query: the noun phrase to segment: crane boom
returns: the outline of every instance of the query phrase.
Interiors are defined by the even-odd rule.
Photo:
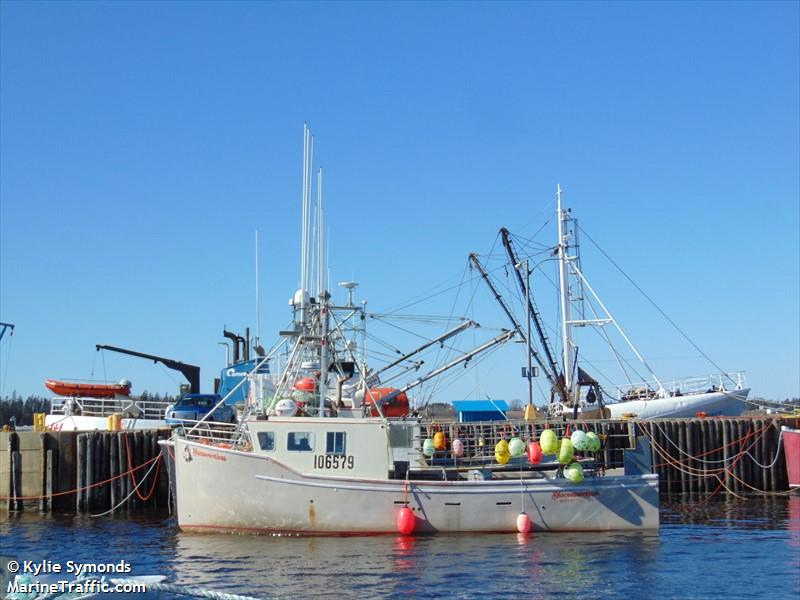
[[[119,353],[152,360],[156,363],[160,362],[169,369],[176,370],[182,373],[189,383],[192,395],[200,393],[200,367],[184,363],[176,360],[139,352],[118,347],[107,345],[97,344],[96,351],[107,350]]]

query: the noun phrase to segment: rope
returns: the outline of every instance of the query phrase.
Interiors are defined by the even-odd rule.
[[[143,502],[147,502],[153,494],[158,480],[158,468],[152,484],[150,490],[146,496],[142,496],[138,491],[139,483],[138,485],[132,471],[131,455],[127,433],[127,431],[124,436],[127,454],[127,460],[130,471],[131,479],[135,486],[134,490],[139,499]],[[160,454],[155,458],[161,458],[161,454]],[[160,468],[160,461],[157,466]],[[145,481],[143,477],[142,482]]]
[[[748,427],[748,432],[744,439],[741,440],[739,453],[736,456],[729,467],[725,467],[726,474],[732,475],[735,466],[741,459],[744,455],[743,449],[746,441],[751,436],[751,431]],[[719,490],[723,487],[730,493],[738,498],[742,499],[742,497],[736,494],[725,485],[724,480],[717,476],[720,485],[706,498],[705,502],[710,501]],[[758,437],[754,442],[758,441]]]
[[[701,460],[699,458],[719,451],[732,446],[740,442],[750,436],[751,432],[748,429],[748,434],[741,438],[732,441],[718,448],[701,453],[694,456],[690,455],[681,449],[672,439],[667,436],[658,424],[654,422],[652,426],[658,427],[662,434],[666,439],[679,453],[684,455],[689,459],[693,459],[704,464],[715,464],[726,463],[725,459],[713,461]],[[752,435],[760,436],[765,430],[772,426],[772,422],[752,433]],[[664,466],[665,463],[654,465],[655,466]],[[682,463],[684,461],[678,461]]]
[[[163,591],[180,595],[201,598],[209,598],[213,600],[261,600],[256,597],[240,595],[214,591],[201,588],[176,585],[177,584],[159,583],[145,583],[148,590],[159,591]],[[141,583],[134,580],[115,580],[115,582],[124,583]]]
[[[83,491],[106,484],[110,482],[127,476],[150,465],[161,458],[161,454],[130,470],[105,480],[88,485],[83,487],[61,492],[54,493],[50,495],[20,496],[0,496],[0,501],[15,500],[38,500],[47,498],[74,494]]]
[[[779,436],[775,457],[769,465],[763,465],[749,452],[758,442],[766,429],[775,425],[771,422],[755,431],[749,430],[745,436],[720,447],[697,455],[702,456],[722,450],[727,447],[739,444],[739,451],[733,456],[721,461],[698,461],[707,464],[716,464],[723,463],[724,467],[711,471],[685,465],[685,460],[673,459],[664,448],[656,442],[647,427],[641,427],[659,456],[667,462],[657,464],[653,467],[671,466],[679,472],[695,477],[704,478],[714,478],[720,483],[703,502],[708,502],[723,488],[732,495],[738,498],[743,499],[726,485],[722,476],[725,472],[731,477],[754,492],[766,495],[781,496],[791,494],[792,490],[784,492],[772,492],[754,487],[736,475],[734,469],[738,463],[744,456],[748,456],[757,466],[763,469],[770,469],[776,464],[781,452],[781,446],[782,430]],[[687,454],[680,449],[668,436],[664,435],[667,441],[690,460],[698,460],[698,458]],[[745,447],[750,438],[753,438],[751,443]],[[653,427],[657,427],[656,423],[652,423]]]
[[[107,511],[98,514],[90,515],[90,517],[101,517],[110,514],[123,505],[128,501],[134,493],[138,494],[137,490],[154,468],[158,467],[160,470],[161,461],[156,461],[150,468],[141,481],[133,488],[135,489],[116,505]],[[158,480],[158,469],[154,478],[154,482]],[[150,493],[149,498],[152,493],[152,488]],[[161,456],[157,457],[161,459]]]

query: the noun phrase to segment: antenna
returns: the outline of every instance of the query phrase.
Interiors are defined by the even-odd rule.
[[[317,190],[317,211],[318,245],[318,255],[317,264],[318,275],[317,292],[321,296],[325,293],[325,282],[324,231],[323,193],[322,188],[322,184],[323,172],[321,166],[318,171]]]
[[[354,288],[358,287],[358,283],[354,281],[346,281],[344,282],[340,282],[338,285],[348,290],[348,307],[353,307],[353,292]]]
[[[255,283],[256,287],[255,291],[256,307],[256,327],[255,346],[259,346],[260,330],[260,312],[259,281],[259,231],[256,227],[255,234]]]

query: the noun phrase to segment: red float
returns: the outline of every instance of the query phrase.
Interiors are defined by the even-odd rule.
[[[403,535],[407,535],[413,532],[416,524],[416,518],[412,510],[407,507],[402,507],[397,515],[396,522],[398,531]]]
[[[294,385],[294,389],[299,391],[308,392],[314,392],[316,387],[316,383],[314,379],[309,377],[304,378],[297,379]]]
[[[518,516],[516,521],[517,531],[524,534],[530,533],[532,529],[532,522],[529,516],[525,512],[521,512]]]
[[[543,454],[542,449],[539,442],[530,442],[527,447],[527,455],[528,459],[531,464],[537,464],[541,462]]]

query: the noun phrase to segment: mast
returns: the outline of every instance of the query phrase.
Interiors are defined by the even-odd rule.
[[[317,213],[318,235],[317,260],[318,278],[317,285],[321,333],[320,338],[320,363],[319,392],[319,415],[322,416],[324,412],[324,404],[327,393],[328,361],[329,310],[327,293],[325,289],[324,280],[325,276],[324,255],[323,199],[322,188],[322,168],[318,170],[317,193]]]
[[[309,217],[308,194],[309,181],[308,174],[310,159],[309,153],[310,141],[310,131],[307,123],[304,123],[303,175],[302,193],[301,248],[301,265],[299,298],[300,308],[300,320],[301,324],[305,324],[306,320],[306,300],[307,280],[308,250]]]
[[[0,340],[2,339],[7,330],[11,332],[10,333],[9,335],[13,335],[15,325],[8,323],[6,323],[0,322]]]
[[[529,305],[530,313],[549,365],[550,370],[553,374],[554,386],[565,402],[567,398],[567,393],[563,381],[557,377],[559,370],[551,349],[549,341],[543,326],[541,316],[534,302],[533,297],[529,295],[526,300]],[[508,230],[502,227],[500,231],[503,244],[506,249],[508,255],[512,266],[520,262],[516,255],[512,245]],[[525,284],[518,269],[514,269],[520,289],[525,294]]]
[[[256,227],[255,234],[255,280],[256,288],[255,292],[256,308],[256,326],[255,347],[259,347],[260,329],[260,308],[259,285],[259,231]]]
[[[557,183],[557,205],[558,239],[559,282],[562,323],[561,331],[562,335],[562,356],[564,372],[564,390],[566,395],[565,400],[572,398],[572,365],[570,331],[570,301],[569,294],[567,245],[565,221],[566,217],[562,210],[562,188]]]
[[[521,325],[491,280],[488,273],[480,262],[476,254],[472,253],[468,256],[478,270],[489,288],[514,327],[517,335],[525,341],[528,347],[529,355],[533,357],[554,388],[558,389],[559,385],[557,377],[557,372],[552,372],[545,363],[540,355],[532,345],[530,337],[530,329],[528,326],[528,335],[526,336],[523,331]]]
[[[533,392],[531,354],[530,349],[531,345],[530,341],[531,337],[531,304],[527,300],[530,296],[530,272],[528,259],[525,259],[523,263],[518,263],[515,267],[520,267],[524,266],[526,277],[526,314],[527,326],[526,337],[527,335],[526,343],[528,346],[528,352],[526,352],[527,366],[526,376],[528,385],[528,405],[533,406]]]

